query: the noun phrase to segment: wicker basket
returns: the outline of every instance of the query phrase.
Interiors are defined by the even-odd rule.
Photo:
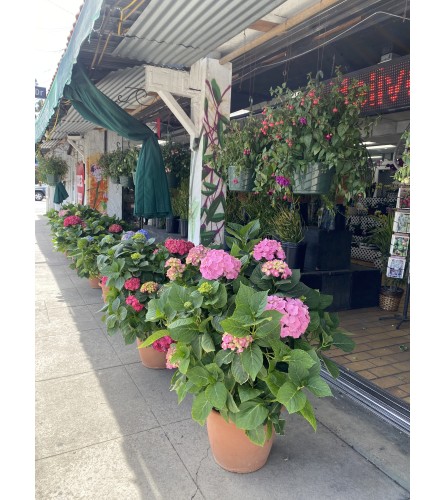
[[[394,312],[398,310],[403,293],[403,290],[399,290],[395,292],[391,292],[382,288],[379,295],[379,305],[382,310]]]

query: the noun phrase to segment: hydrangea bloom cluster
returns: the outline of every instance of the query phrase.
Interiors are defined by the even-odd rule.
[[[272,240],[265,238],[256,245],[255,246],[253,252],[253,257],[259,261],[263,258],[269,261],[275,259],[285,259],[285,253],[281,245],[281,243],[275,240]]]
[[[268,296],[266,310],[276,310],[284,314],[280,321],[281,325],[280,337],[285,337],[289,336],[295,338],[299,338],[306,330],[310,322],[309,309],[300,299],[295,298],[272,296]]]
[[[223,250],[210,249],[202,260],[201,262],[200,269],[203,278],[211,280],[217,279],[223,276],[229,279],[235,279],[237,278],[241,268],[241,261],[238,259],[232,256]]]
[[[146,237],[143,233],[137,232],[132,235],[132,239],[138,241],[145,242],[147,238]]]
[[[139,229],[136,233],[136,234],[140,234],[144,235],[146,240],[148,240],[150,236],[149,235],[148,231],[144,229]]]
[[[282,260],[274,259],[274,260],[266,262],[261,266],[261,271],[268,276],[278,277],[281,279],[285,279],[293,274],[288,265]]]
[[[143,257],[142,256],[139,252],[134,252],[136,253],[132,253],[130,256],[132,260],[139,260]]]
[[[166,354],[166,368],[171,369],[179,368],[178,367],[179,365],[171,362],[171,358],[174,354],[176,350],[176,346],[175,343],[172,343],[169,347]]]
[[[82,224],[82,220],[79,216],[73,215],[65,218],[63,223],[64,227],[67,227],[75,225]]]
[[[193,242],[177,239],[169,238],[165,240],[164,245],[170,253],[176,253],[174,254],[184,255],[191,251],[189,250],[195,246]]]
[[[209,249],[201,244],[192,248],[191,248],[186,258],[186,264],[190,264],[194,266],[198,266],[209,250]]]
[[[102,276],[100,282],[101,287],[106,286],[108,279],[108,277],[106,276]]]
[[[102,242],[108,244],[112,244],[116,241],[115,240],[112,235],[107,235],[103,237]]]
[[[206,295],[210,294],[213,290],[213,288],[211,284],[207,282],[203,282],[198,288],[198,292],[202,295]]]
[[[151,281],[147,282],[146,282],[141,286],[140,291],[143,293],[155,293],[159,288],[159,287],[158,283]]]
[[[165,267],[169,267],[166,274],[168,278],[172,281],[175,281],[176,279],[181,277],[183,272],[184,272],[186,266],[177,258],[170,258],[165,262]]]
[[[94,237],[90,235],[88,235],[87,237],[86,235],[86,239],[89,243],[90,242],[94,241]]]
[[[128,290],[134,291],[139,289],[140,285],[140,279],[136,277],[132,277],[132,278],[127,279],[124,284],[124,288]]]
[[[122,234],[121,240],[127,240],[131,239],[134,234],[135,234],[134,231],[128,231]]]
[[[160,352],[167,352],[170,346],[173,342],[172,338],[169,336],[165,336],[155,341],[152,345],[153,349]]]
[[[250,335],[243,337],[235,337],[228,333],[224,333],[222,339],[221,348],[225,350],[229,349],[236,352],[236,353],[240,353],[244,351],[253,341],[253,337]]]
[[[119,233],[123,231],[123,229],[121,225],[117,224],[113,224],[108,228],[109,232],[114,233]]]
[[[126,304],[132,307],[136,312],[140,312],[144,307],[135,296],[134,296],[131,295],[126,298]]]
[[[63,209],[65,210],[60,210],[58,213],[59,217],[63,217],[69,214],[69,210],[67,210]]]

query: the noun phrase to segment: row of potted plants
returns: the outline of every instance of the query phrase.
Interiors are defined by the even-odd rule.
[[[266,462],[275,434],[284,434],[284,412],[300,414],[316,430],[316,415],[307,395],[322,397],[332,395],[329,386],[321,375],[322,367],[334,377],[338,376],[338,367],[325,355],[332,346],[348,352],[355,347],[348,333],[339,327],[338,315],[326,311],[334,298],[300,283],[300,271],[289,269],[280,241],[259,237],[262,227],[257,219],[245,225],[230,224],[227,229],[230,251],[209,248],[183,240],[170,238],[158,243],[144,230],[109,231],[98,243],[97,265],[101,275],[104,294],[103,319],[110,335],[120,332],[127,344],[138,342],[140,351],[155,351],[164,356],[165,367],[173,370],[171,389],[177,393],[179,404],[188,394],[193,398],[191,417],[203,426],[206,422],[214,459],[225,469],[238,472],[248,472],[259,468]],[[219,446],[222,440],[213,437],[212,430],[218,424],[237,432],[236,447],[246,443],[248,456],[236,448],[237,464],[230,463]],[[87,214],[76,207],[71,207],[49,217],[51,224],[71,232],[73,225],[86,230],[89,225],[82,219]],[[65,249],[59,234],[56,240],[58,250]],[[251,459],[252,452],[260,452],[261,458]]]

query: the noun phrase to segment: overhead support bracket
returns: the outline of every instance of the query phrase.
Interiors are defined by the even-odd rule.
[[[79,135],[68,135],[67,138],[67,142],[79,153],[83,160],[85,159],[84,156],[84,147],[82,143],[81,145],[81,139],[82,141],[83,137]]]
[[[199,135],[199,128],[183,109],[176,99],[173,94],[189,98],[195,101],[201,97],[201,80],[199,70],[192,68],[190,72],[150,66],[146,66],[146,75],[145,88],[147,92],[156,92],[172,112],[190,136],[193,142]]]

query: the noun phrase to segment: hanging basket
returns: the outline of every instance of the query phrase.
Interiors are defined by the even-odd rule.
[[[299,172],[293,175],[293,193],[300,194],[326,194],[329,192],[334,174],[334,168],[329,169],[320,163],[314,163],[309,165],[308,165],[305,173]]]
[[[51,186],[56,186],[60,179],[59,175],[57,174],[46,174],[46,176],[47,184]]]
[[[253,192],[255,174],[254,170],[240,170],[235,166],[228,166],[228,184],[229,190],[233,191],[246,192]]]
[[[111,182],[115,184],[119,184],[119,178],[116,176],[111,176],[110,178]]]
[[[129,176],[121,176],[123,175],[119,176],[119,183],[124,187],[129,187],[130,183],[130,179]]]

